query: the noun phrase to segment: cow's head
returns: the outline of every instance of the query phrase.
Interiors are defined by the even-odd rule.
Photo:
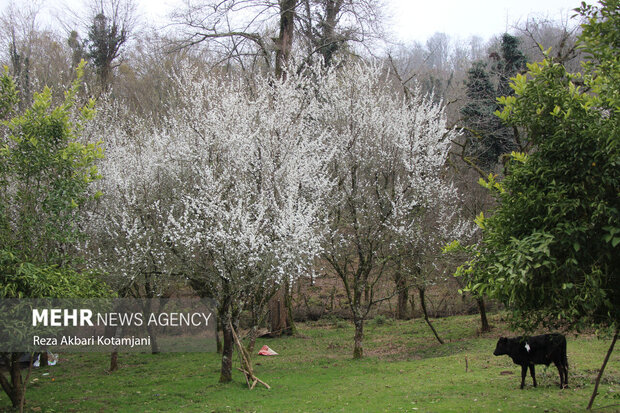
[[[508,354],[509,350],[509,342],[508,338],[504,337],[500,337],[497,343],[496,348],[493,354],[496,356],[507,354]]]

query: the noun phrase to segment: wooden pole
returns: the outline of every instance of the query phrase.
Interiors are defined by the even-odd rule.
[[[615,332],[614,337],[610,346],[607,353],[597,377],[595,384],[594,390],[592,394],[588,405],[586,410],[591,410],[593,403],[598,391],[598,387],[605,368],[613,350],[618,337],[619,329],[620,331],[620,326],[617,326]]]
[[[251,363],[251,358],[247,351],[239,339],[231,322],[230,324],[230,328],[232,332],[233,339],[237,347],[238,352],[240,356],[241,368],[237,369],[243,372],[249,389],[252,390],[255,386],[257,382],[262,384],[268,389],[272,388],[268,384],[259,379],[254,375]]]

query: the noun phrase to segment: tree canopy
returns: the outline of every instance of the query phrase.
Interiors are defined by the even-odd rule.
[[[41,297],[84,296],[91,293],[91,282],[79,276],[75,271],[75,247],[83,235],[79,227],[80,207],[96,194],[89,187],[99,176],[94,162],[103,155],[97,144],[80,142],[79,136],[82,125],[91,115],[93,110],[92,102],[81,108],[76,108],[76,96],[82,71],[80,65],[78,79],[66,94],[64,103],[53,108],[50,88],[45,88],[40,94],[35,94],[32,106],[20,115],[16,115],[19,100],[13,80],[6,69],[2,77],[2,88],[0,92],[0,112],[5,120],[0,125],[0,267],[2,271],[0,297]]]
[[[482,171],[490,171],[494,170],[499,161],[501,156],[519,148],[521,142],[515,142],[515,137],[512,129],[508,125],[504,125],[494,113],[499,107],[496,96],[508,96],[514,93],[509,86],[510,78],[524,69],[527,60],[519,48],[519,39],[504,32],[499,45],[499,54],[495,52],[491,53],[492,62],[489,69],[484,61],[475,61],[467,72],[465,83],[468,102],[460,110],[463,124],[467,132],[463,155],[466,162]]]
[[[32,105],[22,113],[18,114],[20,99],[14,82],[6,69],[0,77],[0,298],[38,298],[42,297],[67,298],[100,296],[106,293],[106,286],[88,272],[82,271],[76,258],[76,246],[83,237],[80,227],[81,207],[96,194],[91,190],[91,183],[99,177],[95,163],[102,155],[99,145],[80,141],[80,132],[83,125],[93,114],[93,101],[80,108],[76,107],[76,97],[84,64],[78,67],[77,79],[65,95],[64,103],[53,106],[51,90],[47,88],[34,96]],[[21,354],[2,352],[0,357],[9,368],[10,381],[0,372],[0,386],[8,395],[14,407],[23,406],[26,380],[22,380],[20,361]],[[0,333],[7,337],[14,333],[12,326],[2,325]],[[23,332],[23,325],[18,329]]]
[[[618,278],[620,233],[619,195],[620,181],[619,125],[617,116],[620,109],[616,85],[620,76],[617,53],[612,57],[609,52],[617,49],[620,24],[617,1],[606,1],[598,8],[584,5],[577,11],[589,19],[584,25],[581,46],[592,57],[584,66],[584,74],[568,73],[564,66],[549,59],[528,66],[528,74],[514,77],[510,86],[515,92],[514,96],[499,98],[504,110],[496,114],[506,123],[517,128],[534,146],[530,154],[513,152],[507,167],[507,177],[500,183],[493,174],[483,184],[495,193],[499,205],[490,218],[479,217],[478,222],[483,229],[484,239],[475,258],[459,270],[469,276],[469,289],[498,298],[513,311],[513,321],[523,327],[532,328],[541,324],[559,324],[579,327],[588,324],[604,325],[617,324],[620,318],[620,283]]]

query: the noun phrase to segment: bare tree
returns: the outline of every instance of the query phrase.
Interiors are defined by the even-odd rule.
[[[568,16],[558,20],[553,20],[545,18],[531,17],[521,25],[517,25],[515,29],[518,32],[522,42],[522,48],[528,57],[529,61],[539,61],[544,58],[543,51],[547,50],[551,47],[551,56],[557,61],[565,65],[570,69],[576,71],[581,70],[580,62],[582,57],[580,51],[577,47],[577,37],[580,32],[580,27],[577,21],[569,19]]]
[[[177,39],[173,41],[173,49],[179,49],[199,45],[203,46],[212,53],[220,57],[221,61],[230,61],[235,60],[243,67],[248,55],[255,61],[257,56],[270,71],[275,66],[273,62],[273,54],[276,49],[276,41],[280,37],[274,34],[273,24],[284,16],[288,16],[291,10],[286,10],[281,7],[280,1],[272,0],[261,2],[250,0],[199,1],[185,0],[184,7],[171,14],[172,23]],[[284,23],[285,29],[290,27]]]
[[[84,12],[70,10],[66,5],[61,19],[59,18],[66,32],[70,47],[75,58],[84,57],[92,63],[98,75],[101,89],[105,90],[110,86],[114,69],[120,65],[119,61],[132,35],[138,28],[138,21],[137,5],[135,0],[84,0]]]
[[[321,55],[325,64],[329,65],[337,52],[342,49],[346,49],[349,45],[358,44],[371,50],[373,41],[384,37],[382,24],[384,20],[382,13],[383,5],[381,0],[301,0],[298,14],[300,31],[300,41],[305,43],[308,58],[317,53]]]
[[[22,110],[30,104],[31,100],[32,88],[31,67],[33,55],[33,50],[35,39],[38,35],[37,18],[41,9],[41,1],[29,2],[25,7],[17,6],[15,3],[11,2],[0,18],[0,22],[3,27],[2,32],[2,36],[5,40],[8,54],[8,61],[10,64],[11,73],[17,84],[18,89],[22,98],[20,101],[20,108]]]
[[[274,70],[277,76],[281,76],[283,67],[296,47],[308,58],[319,53],[328,65],[334,54],[350,42],[362,43],[381,36],[381,13],[380,0],[266,0],[226,0],[222,1],[208,0],[197,2],[185,0],[185,7],[172,15],[174,27],[178,29],[179,37],[173,46],[180,48],[201,44],[220,56],[223,61],[235,61],[245,68],[248,55],[251,59],[251,65],[257,64],[257,57],[267,69]]]
[[[134,0],[91,0],[88,17],[90,21],[88,33],[88,41],[89,55],[98,73],[103,89],[107,88],[110,84],[113,68],[118,65],[114,63],[121,54],[122,49],[128,40],[130,33],[136,25],[136,5]]]

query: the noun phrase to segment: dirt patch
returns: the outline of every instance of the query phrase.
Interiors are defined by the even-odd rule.
[[[408,348],[404,345],[391,342],[387,342],[375,348],[365,350],[367,356],[376,358],[381,359],[400,360],[408,358]]]

